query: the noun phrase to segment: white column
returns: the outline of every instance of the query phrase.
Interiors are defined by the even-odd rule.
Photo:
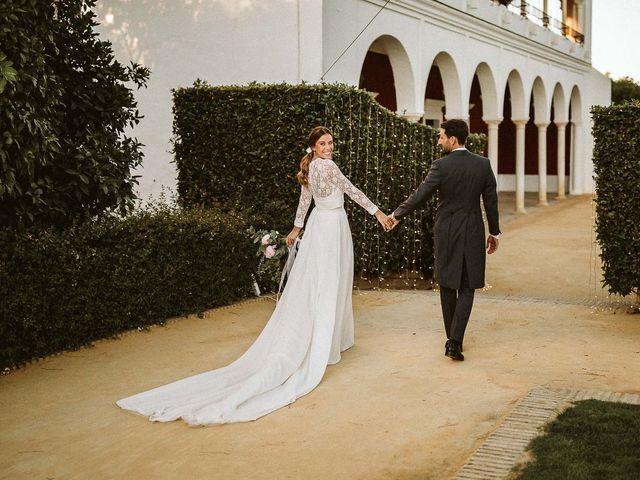
[[[516,126],[516,177],[515,194],[516,198],[515,213],[526,213],[525,206],[525,128],[528,120],[512,120]]]
[[[397,112],[398,115],[406,119],[411,122],[417,122],[421,120],[423,118],[424,114],[423,112],[409,113],[403,113]]]
[[[548,205],[547,200],[547,157],[546,144],[548,123],[536,123],[538,130],[538,187],[539,199],[538,201],[539,205],[544,206]]]
[[[565,193],[565,156],[566,128],[567,122],[560,122],[556,121],[555,123],[557,127],[557,176],[558,180],[557,189],[557,199],[562,199],[566,198]]]
[[[572,181],[571,183],[572,187],[571,194],[578,195],[582,194],[584,190],[584,168],[582,154],[582,145],[583,141],[582,136],[582,123],[572,121],[571,164],[572,168],[571,177]]]
[[[488,157],[490,160],[494,174],[498,179],[498,129],[500,122],[501,124],[502,119],[493,119],[489,120],[484,120],[487,125],[488,133]]]
[[[469,125],[469,116],[468,114],[458,113],[453,113],[453,111],[450,115],[448,112],[445,116],[445,120],[456,119],[462,120]]]

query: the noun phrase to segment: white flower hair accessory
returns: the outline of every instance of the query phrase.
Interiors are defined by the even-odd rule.
[[[309,154],[312,152],[312,149],[309,147],[306,148],[306,153]]]

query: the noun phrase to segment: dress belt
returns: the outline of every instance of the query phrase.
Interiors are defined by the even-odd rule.
[[[344,204],[345,203],[336,204],[338,205],[333,204],[329,205],[324,205],[316,203],[315,207],[318,209],[323,210],[331,210],[343,208]]]

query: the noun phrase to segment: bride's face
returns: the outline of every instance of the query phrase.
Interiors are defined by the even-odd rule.
[[[319,157],[325,159],[331,159],[334,146],[332,136],[329,134],[325,134],[318,139],[315,144],[313,148],[314,156]]]

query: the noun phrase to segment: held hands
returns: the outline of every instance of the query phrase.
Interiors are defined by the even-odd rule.
[[[391,220],[390,219],[387,215],[380,210],[378,210],[375,214],[375,215],[377,219],[384,229],[385,231],[389,231],[389,230],[388,226]]]
[[[380,210],[378,210],[375,215],[378,220],[386,232],[390,231],[398,225],[399,221],[396,220],[390,217],[385,214]]]
[[[499,244],[499,240],[495,237],[489,235],[487,239],[487,252],[488,254],[492,254],[496,252],[498,248]]]

